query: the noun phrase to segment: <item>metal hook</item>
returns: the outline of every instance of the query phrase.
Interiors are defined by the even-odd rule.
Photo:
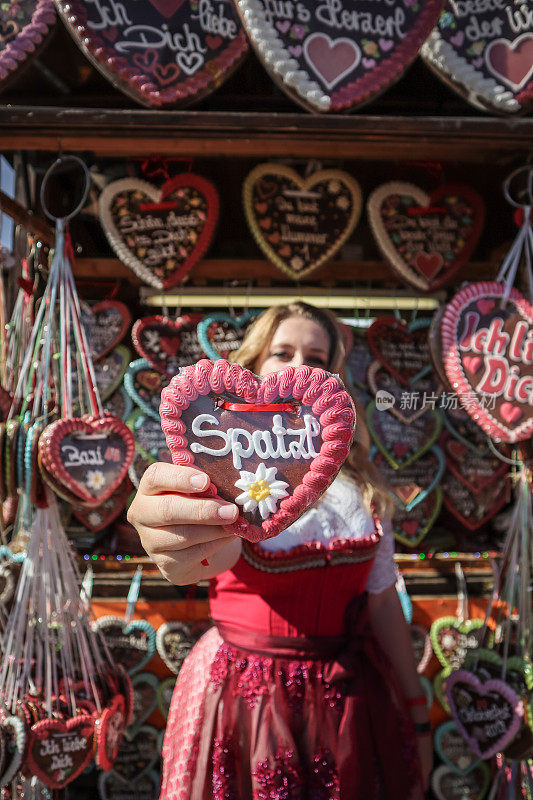
[[[517,208],[525,208],[533,206],[533,167],[530,165],[524,165],[513,171],[505,180],[503,184],[503,190],[506,200],[513,206]],[[523,173],[527,173],[527,180],[525,189],[522,190],[518,196],[526,194],[527,199],[525,201],[519,202],[512,197],[511,192],[511,184],[516,177]]]

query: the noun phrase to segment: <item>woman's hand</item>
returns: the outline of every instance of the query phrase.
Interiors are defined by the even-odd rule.
[[[128,520],[138,531],[143,547],[169,582],[179,585],[186,585],[210,578],[234,565],[240,556],[241,544],[240,538],[225,531],[223,526],[233,523],[238,514],[237,505],[219,499],[198,497],[210,484],[209,476],[199,470],[165,463],[155,463],[148,467],[141,480],[138,491],[128,511]]]

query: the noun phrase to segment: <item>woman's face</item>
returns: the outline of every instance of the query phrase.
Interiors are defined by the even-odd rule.
[[[254,372],[261,377],[280,370],[288,366],[297,367],[303,365],[327,369],[330,346],[329,336],[322,326],[312,320],[299,316],[293,316],[282,321],[278,326],[270,343],[260,356],[255,366]]]

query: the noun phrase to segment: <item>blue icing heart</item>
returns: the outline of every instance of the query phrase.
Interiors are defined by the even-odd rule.
[[[212,360],[216,360],[228,357],[228,353],[224,354],[218,351],[213,345],[213,339],[208,338],[208,329],[215,323],[219,323],[230,328],[234,339],[230,341],[223,329],[219,328],[223,333],[220,343],[220,351],[235,350],[239,348],[244,336],[246,325],[260,313],[258,310],[251,310],[244,313],[240,316],[233,316],[227,313],[221,312],[208,315],[199,322],[197,328],[197,336],[201,346],[206,355]]]

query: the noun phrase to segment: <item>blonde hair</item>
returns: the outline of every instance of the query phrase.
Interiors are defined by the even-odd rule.
[[[259,315],[249,329],[240,348],[230,356],[230,360],[254,372],[259,359],[268,347],[280,323],[286,319],[297,316],[309,319],[321,326],[327,332],[330,343],[330,348],[327,367],[328,371],[339,375],[354,402],[357,416],[356,432],[352,446],[344,467],[361,489],[366,507],[373,506],[379,516],[390,516],[392,504],[384,478],[369,459],[370,438],[366,424],[364,410],[356,396],[350,390],[345,371],[346,354],[349,338],[332,312],[299,301],[289,304],[270,307]]]

